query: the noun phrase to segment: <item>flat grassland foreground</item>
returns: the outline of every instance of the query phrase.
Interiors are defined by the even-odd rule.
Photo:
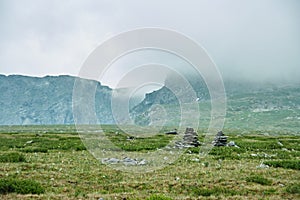
[[[0,131],[0,199],[114,199],[149,199],[153,200],[164,199],[300,199],[300,136],[286,133],[265,135],[255,131],[242,135],[238,131],[228,130],[223,131],[228,137],[228,141],[234,141],[238,147],[214,147],[205,158],[199,158],[199,147],[193,147],[187,148],[180,158],[173,163],[160,170],[147,173],[128,173],[116,170],[96,160],[86,149],[79,137],[74,126],[1,126]],[[154,151],[165,146],[175,136],[167,135],[162,132],[149,138],[131,138],[114,126],[105,126],[103,131],[112,142],[125,151]],[[199,130],[198,135],[200,142],[204,137],[203,131]],[[88,128],[96,130],[97,126]]]

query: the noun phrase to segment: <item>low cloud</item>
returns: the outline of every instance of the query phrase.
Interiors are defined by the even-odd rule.
[[[0,74],[23,74],[37,76],[63,74],[77,75],[83,62],[97,45],[109,37],[120,32],[140,27],[158,27],[176,30],[192,38],[204,47],[220,69],[221,73],[225,79],[263,81],[267,80],[274,81],[298,81],[300,72],[300,16],[299,12],[300,4],[298,0],[270,0],[262,1],[256,0],[240,1],[236,0],[218,1],[204,0],[200,1],[176,2],[170,0],[162,1],[155,0],[143,2],[135,0],[123,1],[92,1],[81,1],[77,0],[71,1],[5,0],[0,2],[0,16],[1,30],[0,43]]]

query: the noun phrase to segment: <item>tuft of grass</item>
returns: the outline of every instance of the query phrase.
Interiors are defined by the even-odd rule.
[[[263,193],[265,195],[271,195],[276,193],[278,191],[274,188],[269,188],[271,189],[264,190]]]
[[[75,149],[76,151],[80,151],[87,150],[85,146],[83,145],[78,145],[80,146],[76,146]]]
[[[9,179],[0,179],[0,194],[16,193],[21,194],[41,194],[45,192],[44,188],[37,182],[36,182],[32,180],[27,180]]]
[[[247,182],[251,182],[256,183],[263,185],[271,185],[272,183],[272,181],[263,177],[258,175],[254,175],[254,176],[247,177],[246,180]]]
[[[274,161],[265,161],[264,164],[274,167],[278,168],[279,167],[287,169],[291,169],[300,170],[300,160],[278,160]]]
[[[217,196],[221,195],[228,196],[232,196],[237,195],[242,193],[234,190],[232,190],[222,187],[217,186],[212,188],[198,187],[192,187],[190,188],[190,192],[195,196],[203,196],[207,197],[212,195]]]
[[[300,194],[300,183],[293,183],[295,184],[291,184],[286,187],[286,192],[292,194]]]
[[[237,145],[242,148],[248,151],[257,150],[257,149],[264,150],[268,150],[281,149],[282,147],[275,141],[270,140],[266,141],[261,141],[256,138],[255,142],[249,141],[241,141],[237,142]]]
[[[159,149],[157,148],[162,148],[166,146],[173,137],[174,136],[168,135],[164,135],[160,134],[150,137],[138,137],[131,139],[133,140],[128,140],[128,135],[127,135],[123,133],[116,134],[111,132],[106,132],[106,136],[117,146],[123,150],[128,151],[153,151]]]
[[[84,149],[84,146],[79,137],[66,137],[60,136],[57,138],[50,138],[48,135],[48,138],[44,137],[45,138],[39,138],[35,139],[35,143],[36,147],[43,148],[45,148],[49,150],[71,150]]]
[[[20,135],[14,137],[13,139],[8,137],[1,137],[0,144],[0,150],[5,151],[7,151],[11,149],[21,151],[28,148],[46,149],[51,150],[84,150],[84,145],[80,139],[79,137],[73,137],[67,136],[61,133],[56,135],[52,134],[48,134],[40,137],[35,137],[32,133],[28,133],[28,135]],[[33,142],[29,144],[25,143],[29,141],[32,140]]]
[[[11,152],[13,153],[8,153],[0,155],[0,162],[5,163],[23,162],[27,161],[26,160],[24,156],[24,155],[21,154],[16,152]]]
[[[172,200],[172,198],[164,196],[165,195],[152,195],[145,200]]]
[[[78,189],[76,189],[75,192],[75,196],[76,198],[82,196],[80,197],[84,197],[85,199],[86,195],[82,190]]]
[[[47,153],[48,151],[48,149],[46,148],[40,148],[36,147],[38,148],[28,148],[22,149],[19,151],[26,153],[39,153],[37,152],[43,153]]]
[[[241,148],[224,147],[214,147],[209,153],[210,155],[214,155],[214,158],[217,159],[240,159],[240,154],[245,152],[245,150]]]
[[[193,154],[199,154],[200,152],[200,148],[195,147],[191,147],[189,148],[188,148],[186,152],[189,152]]]

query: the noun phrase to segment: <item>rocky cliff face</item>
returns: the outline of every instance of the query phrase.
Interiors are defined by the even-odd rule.
[[[0,125],[14,125],[37,124],[70,124],[74,123],[72,108],[72,95],[74,83],[76,78],[71,76],[48,76],[41,78],[16,75],[4,76],[0,74]],[[103,86],[98,82],[90,80],[86,80],[87,84],[89,82],[97,85],[95,97],[96,101],[95,103],[96,113],[100,122],[105,124],[113,122],[109,105],[110,105],[111,89],[105,86]]]
[[[150,93],[146,94],[144,100],[138,105],[131,109],[131,117],[134,118],[135,123],[141,125],[152,125],[154,121],[161,121],[163,118],[168,119],[166,123],[168,125],[172,125],[180,122],[180,104],[185,103],[195,103],[201,101],[207,101],[210,97],[207,87],[204,81],[198,77],[189,75],[190,76],[180,77],[176,76],[168,77],[165,81],[165,86],[158,90]]]

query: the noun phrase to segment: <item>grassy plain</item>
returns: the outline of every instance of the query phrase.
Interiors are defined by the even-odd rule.
[[[199,148],[188,148],[177,161],[160,170],[147,173],[132,173],[117,171],[109,166],[102,164],[93,157],[82,143],[74,126],[1,126],[0,131],[0,199],[128,199],[149,199],[153,200],[166,199],[300,199],[300,136],[283,133],[264,135],[264,132],[251,132],[243,135],[237,131],[224,130],[225,134],[240,147],[214,147],[206,158],[199,158]],[[105,132],[110,139],[126,151],[153,151],[167,144],[174,136],[168,136],[161,133],[149,138],[135,138],[131,141],[116,126],[104,126]],[[200,142],[204,137],[204,132],[198,131]],[[88,127],[89,130],[96,130],[100,127]]]

